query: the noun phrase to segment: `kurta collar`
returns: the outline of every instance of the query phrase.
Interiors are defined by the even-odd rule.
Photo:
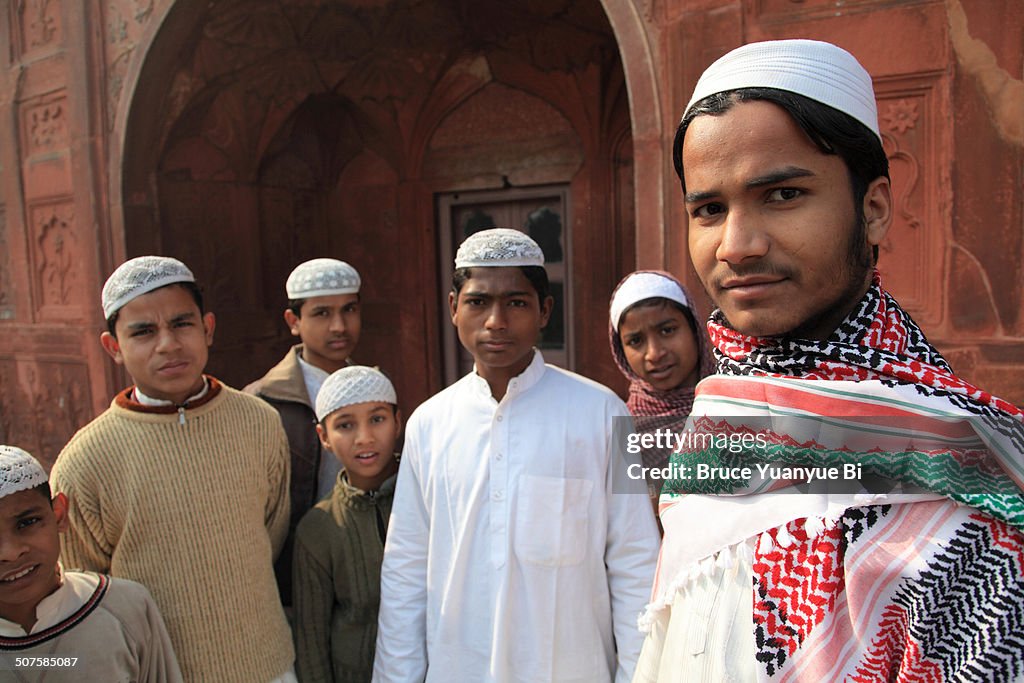
[[[58,565],[62,581],[60,586],[52,593],[42,599],[36,609],[36,622],[29,633],[26,633],[20,624],[0,618],[0,637],[19,638],[38,633],[62,622],[85,605],[96,592],[101,578],[96,574],[73,572],[66,575]]]
[[[546,370],[546,366],[543,356],[539,349],[534,348],[531,362],[524,371],[510,380],[503,400],[509,399],[528,390],[538,382]],[[471,382],[477,392],[484,397],[494,400],[489,385],[486,380],[478,375],[475,364],[471,376]]]

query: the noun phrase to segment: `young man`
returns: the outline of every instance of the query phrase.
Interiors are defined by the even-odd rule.
[[[116,395],[109,409],[79,431],[58,456],[52,475],[55,490],[68,495],[71,528],[62,545],[65,564],[135,580],[148,587],[161,609],[185,679],[245,682],[294,680],[292,641],[275,585],[271,564],[287,533],[288,515],[288,445],[277,414],[265,403],[226,386],[203,373],[214,331],[214,315],[203,310],[201,295],[191,271],[178,260],[148,255],[127,261],[110,276],[103,289],[102,304],[109,329],[101,335],[102,346],[116,363],[125,367],[135,384]]]
[[[358,342],[361,328],[359,291],[361,282],[358,272],[346,262],[327,258],[319,258],[302,263],[293,270],[285,284],[289,302],[283,316],[292,334],[302,342],[293,346],[279,363],[260,379],[246,387],[244,391],[264,399],[278,411],[288,437],[291,461],[291,517],[285,546],[274,566],[283,605],[291,606],[291,579],[294,532],[300,520],[313,505],[332,491],[341,466],[337,459],[324,451],[316,432],[315,402],[318,391],[328,375],[350,363],[349,359]]]
[[[67,530],[67,498],[61,493],[52,498],[45,471],[31,455],[20,448],[2,445],[0,449],[0,670],[11,672],[18,681],[105,681],[128,680],[143,683],[174,683],[183,680],[161,616],[147,589],[138,583],[87,572],[64,572],[59,563],[60,535]]]
[[[666,485],[660,507],[665,536],[653,603],[642,624],[649,631],[636,680],[1020,680],[1024,675],[1019,619],[1024,610],[1024,430],[1020,410],[960,380],[896,301],[886,293],[873,266],[894,211],[870,77],[851,54],[825,42],[788,40],[746,45],[719,59],[702,76],[675,136],[674,157],[689,217],[689,250],[698,275],[717,306],[708,324],[721,373],[700,383],[692,413],[715,432],[762,438],[764,443],[729,452],[691,448],[673,458],[682,471],[702,464],[722,465],[716,487],[730,496],[699,495],[711,485],[683,477]],[[859,467],[877,483],[872,492],[860,489]],[[818,480],[796,472],[797,468],[816,468]],[[769,464],[776,473],[743,474]]]
[[[534,241],[516,230],[494,229],[474,234],[458,248],[449,307],[460,341],[475,358],[475,370],[422,405],[410,417],[382,568],[381,605],[374,681],[576,682],[629,681],[641,643],[635,626],[653,575],[659,537],[647,496],[612,493],[613,469],[626,466],[613,452],[612,420],[629,413],[612,391],[577,375],[545,364],[534,345],[552,310],[542,252]]]

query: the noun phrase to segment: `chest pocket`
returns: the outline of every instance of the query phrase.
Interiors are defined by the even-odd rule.
[[[575,565],[583,561],[587,551],[590,501],[593,485],[592,480],[523,475],[520,480],[516,513],[514,547],[516,555],[525,562],[550,567]]]

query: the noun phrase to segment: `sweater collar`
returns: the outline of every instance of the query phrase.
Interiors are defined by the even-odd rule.
[[[172,414],[177,412],[181,409],[190,410],[204,405],[209,402],[221,392],[223,385],[215,378],[209,375],[203,375],[208,388],[205,392],[201,392],[181,405],[176,405],[169,402],[165,405],[148,405],[133,399],[135,387],[131,386],[119,392],[115,397],[115,403],[118,407],[136,412],[155,414]]]

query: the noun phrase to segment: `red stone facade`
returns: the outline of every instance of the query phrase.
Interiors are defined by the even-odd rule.
[[[390,371],[407,410],[443,385],[446,317],[441,208],[444,197],[519,196],[534,189],[563,193],[565,204],[572,365],[576,370],[621,389],[606,346],[607,297],[618,278],[636,267],[665,267],[697,284],[687,262],[685,220],[668,152],[677,119],[699,74],[711,60],[746,41],[797,36],[832,40],[855,53],[875,77],[882,128],[900,211],[879,263],[888,285],[963,376],[1014,402],[1024,403],[1024,131],[1024,6],[1017,0],[365,0],[113,0],[103,3],[20,0],[5,4],[0,29],[9,46],[0,97],[0,442],[21,444],[50,462],[73,431],[105,407],[125,379],[100,350],[98,292],[107,274],[124,258],[149,252],[179,256],[197,272],[219,321],[210,370],[235,386],[257,378],[291,343],[281,317],[287,272],[306,257],[333,256],[352,262],[364,275],[364,334],[355,358]]]

